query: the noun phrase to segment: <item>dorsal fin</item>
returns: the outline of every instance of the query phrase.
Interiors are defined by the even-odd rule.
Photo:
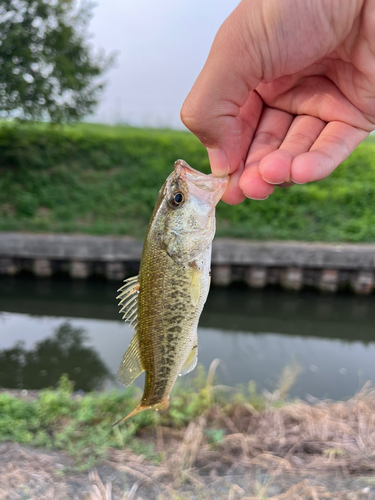
[[[123,357],[117,374],[118,380],[126,386],[129,386],[144,370],[141,362],[137,332],[135,332],[128,348]],[[125,280],[124,285],[117,291],[122,292],[118,295],[120,311],[123,315],[123,319],[129,322],[132,327],[136,330],[137,320],[137,305],[139,286],[138,276],[135,276]]]
[[[115,298],[120,299],[119,306],[121,306],[119,313],[123,313],[123,319],[129,322],[132,327],[136,330],[137,318],[137,302],[138,298],[139,286],[138,276],[134,276],[124,281],[125,284],[117,291],[122,292]]]

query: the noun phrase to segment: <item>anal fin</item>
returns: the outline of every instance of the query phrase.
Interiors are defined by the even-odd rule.
[[[197,336],[196,336],[193,347],[192,348],[179,374],[179,376],[183,376],[191,371],[195,368],[197,364],[198,354],[198,349]]]
[[[138,340],[137,333],[135,333],[128,348],[125,353],[122,359],[120,366],[118,370],[117,377],[120,382],[126,386],[128,386],[145,370],[142,366],[139,349],[139,344]]]

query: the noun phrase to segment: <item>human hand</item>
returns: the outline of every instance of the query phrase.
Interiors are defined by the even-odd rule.
[[[274,191],[274,186],[288,187],[294,183],[304,183],[325,178],[340,164],[375,127],[375,0],[243,0],[218,30],[206,63],[185,101],[181,111],[181,120],[200,140],[207,148],[213,173],[218,177],[231,173],[229,185],[222,199],[229,204],[238,204],[246,198],[265,199]]]

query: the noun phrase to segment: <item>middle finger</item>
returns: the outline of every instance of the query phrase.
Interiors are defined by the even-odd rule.
[[[286,112],[265,106],[262,113],[260,120],[246,158],[244,171],[240,180],[240,187],[245,196],[254,199],[265,199],[273,192],[274,187],[263,179],[259,172],[259,163],[264,157],[277,149],[284,139],[293,120],[294,116]]]

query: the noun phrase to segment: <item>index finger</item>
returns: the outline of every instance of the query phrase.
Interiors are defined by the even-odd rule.
[[[181,118],[183,122],[200,140],[207,147],[213,171],[215,175],[225,175],[236,170],[247,151],[260,114],[259,105],[254,110],[252,103],[261,99],[251,92],[258,84],[260,80],[260,65],[257,59],[257,50],[249,45],[247,20],[242,2],[232,13],[223,24],[217,33],[207,60],[203,68],[186,99],[181,110]]]

